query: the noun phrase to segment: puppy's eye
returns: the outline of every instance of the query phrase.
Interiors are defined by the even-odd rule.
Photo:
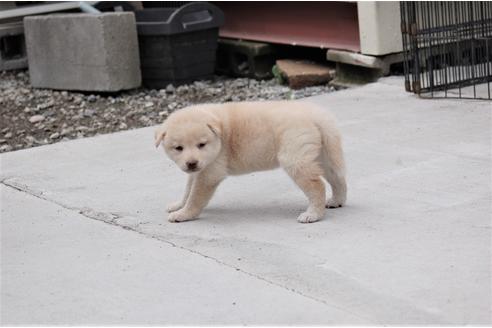
[[[180,152],[184,149],[183,148],[182,146],[178,146],[174,148],[176,151]]]
[[[197,145],[198,148],[202,148],[205,147],[206,143],[201,143]]]

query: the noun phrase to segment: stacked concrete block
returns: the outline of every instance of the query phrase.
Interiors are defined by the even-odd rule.
[[[231,74],[236,76],[247,77],[258,79],[264,79],[272,77],[272,68],[275,63],[275,50],[271,44],[241,40],[219,39],[218,43],[217,62],[216,70],[220,73],[225,74]]]
[[[22,22],[15,23],[0,24],[0,71],[5,70],[19,69],[27,67],[27,59],[24,35],[24,30]]]
[[[58,14],[43,16],[25,17],[24,24],[31,83],[34,87],[45,88],[90,91],[106,91],[111,92],[139,87],[141,83],[141,77],[136,24],[134,14],[129,12],[119,13],[87,14]]]

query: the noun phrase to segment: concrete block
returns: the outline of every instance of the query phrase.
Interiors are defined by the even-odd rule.
[[[297,89],[309,86],[321,84],[329,82],[335,76],[335,70],[326,66],[307,61],[285,60],[277,60],[276,65],[280,73],[288,82],[289,86],[293,89]]]
[[[349,88],[358,86],[377,81],[381,76],[382,78],[381,70],[369,68],[363,66],[359,66],[341,63],[337,61],[336,66],[336,77],[328,83],[335,88]]]
[[[225,74],[231,74],[235,76],[255,78],[256,79],[266,79],[272,76],[271,70],[275,62],[275,51],[272,45],[265,43],[239,40],[223,39],[219,39],[218,43],[217,60],[217,66],[216,70],[220,73]]]
[[[129,12],[119,12],[117,13],[91,14],[60,14],[43,16],[27,17],[24,20],[25,33],[31,82],[34,87],[45,88],[90,91],[107,91],[111,92],[139,87],[141,83],[141,76],[136,25],[134,14]]]
[[[24,30],[22,22],[16,23],[0,24],[0,70],[8,70],[26,68],[27,66],[27,59],[24,35]]]

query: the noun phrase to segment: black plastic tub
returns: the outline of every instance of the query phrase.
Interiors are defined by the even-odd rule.
[[[137,24],[141,66],[143,84],[148,87],[157,89],[165,88],[168,84],[179,85],[199,80],[210,78],[214,73],[219,26],[224,23],[224,16],[221,10],[212,4],[201,2],[196,2],[184,5],[178,8],[150,8],[135,12]]]

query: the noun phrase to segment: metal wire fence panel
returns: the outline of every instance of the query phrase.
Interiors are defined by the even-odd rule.
[[[424,1],[422,2],[401,2],[401,27],[403,40],[405,83],[406,90],[417,94],[423,97],[432,97],[485,99],[492,100],[492,2],[482,1],[474,1],[434,2]]]

